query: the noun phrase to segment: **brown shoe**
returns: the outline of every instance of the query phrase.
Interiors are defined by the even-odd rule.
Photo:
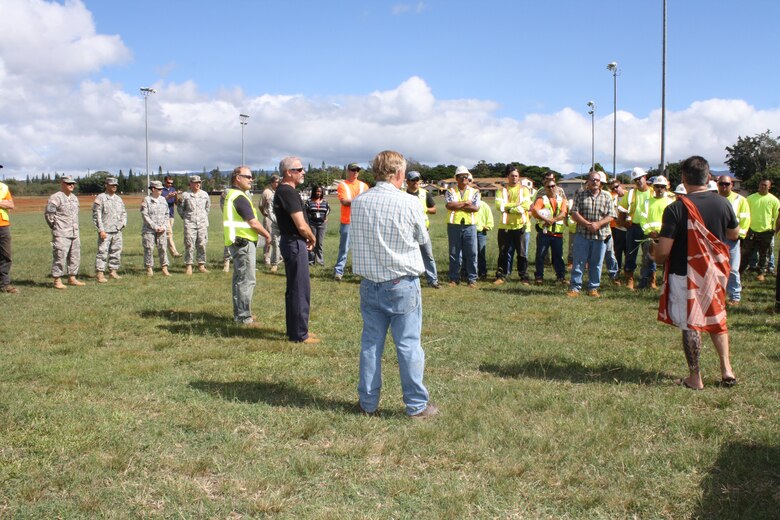
[[[619,287],[623,284],[620,281],[617,276],[613,279],[611,279],[612,284],[615,286]]]
[[[68,284],[74,286],[82,286],[86,285],[85,283],[80,281],[74,276],[70,276],[68,280]]]
[[[12,285],[9,284],[0,288],[0,292],[2,292],[12,294],[18,294],[19,290]]]
[[[61,278],[54,278],[54,288],[60,290],[65,290],[67,287],[62,283]]]
[[[422,411],[416,414],[408,416],[412,419],[419,420],[423,420],[431,418],[439,414],[439,410],[437,406],[431,402],[428,402],[426,408]]]
[[[596,298],[600,298],[601,296],[597,290],[595,289],[588,291],[588,296]]]
[[[454,281],[450,281],[448,285],[450,286],[448,287],[457,287],[458,283]]]
[[[119,280],[123,278],[119,275],[118,274],[116,270],[111,270],[109,274],[109,277],[113,279]]]
[[[271,265],[270,272],[272,273],[276,273],[278,271],[278,267],[277,265],[273,265],[272,267]]]
[[[146,272],[147,276],[151,277],[154,276],[153,268],[149,266],[149,267],[146,268]]]
[[[106,283],[108,280],[102,271],[97,271],[97,274],[96,279],[98,283]]]
[[[185,275],[192,275],[193,273],[192,266],[191,264],[187,264],[185,268]]]
[[[171,276],[170,272],[168,271],[168,267],[165,265],[163,265],[161,270],[163,275],[166,276]]]
[[[567,293],[567,297],[573,298],[579,296],[579,291],[573,290],[569,290]]]
[[[626,276],[626,288],[630,290],[635,290],[634,277],[633,273],[627,273]]]
[[[497,278],[493,283],[495,284],[493,285],[502,285],[506,283],[505,279],[501,278]]]
[[[649,287],[654,290],[658,289],[657,282],[654,274],[653,274],[650,279],[650,282]]]
[[[308,344],[317,344],[321,342],[321,339],[313,337],[310,334],[307,338],[299,342],[299,343]]]
[[[468,284],[468,288],[475,289],[477,288],[477,286],[475,282],[471,282],[469,283]]]
[[[535,279],[534,283],[537,285],[543,285],[543,279]]]
[[[199,272],[202,273],[207,273],[209,272],[206,268],[204,264],[199,264],[198,267]]]
[[[728,300],[727,302],[727,306],[731,307],[740,305],[740,301],[738,300]]]
[[[756,277],[756,281],[762,282],[766,279],[764,274],[760,274]]]

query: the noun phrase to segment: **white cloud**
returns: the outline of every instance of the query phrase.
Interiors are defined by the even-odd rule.
[[[394,16],[412,12],[418,14],[425,10],[427,6],[424,2],[420,1],[415,4],[403,3],[399,3],[392,5],[391,12]]]
[[[313,164],[342,164],[353,161],[368,162],[378,150],[393,148],[421,162],[474,165],[479,160],[545,165],[562,172],[577,171],[591,163],[591,118],[577,109],[566,108],[553,113],[535,113],[520,120],[497,116],[499,104],[487,99],[437,99],[424,78],[412,76],[394,88],[353,96],[321,98],[296,94],[247,96],[239,86],[210,94],[202,93],[194,81],[174,83],[162,81],[153,85],[159,92],[148,99],[151,167],[172,171],[231,168],[240,161],[241,130],[238,113],[251,115],[245,131],[246,162],[255,167],[272,168],[283,155],[294,154]],[[3,175],[21,177],[42,172],[66,172],[82,175],[88,170],[144,170],[144,103],[137,91],[128,93],[112,81],[85,79],[104,66],[127,60],[130,54],[119,38],[97,35],[91,17],[81,2],[49,3],[38,1],[4,0],[0,31],[0,164],[5,164]],[[667,113],[667,161],[676,161],[694,153],[707,157],[715,168],[723,168],[726,147],[739,137],[780,127],[780,109],[759,111],[742,100],[713,99],[694,102],[684,110]],[[623,111],[618,113],[617,169],[658,164],[660,143],[660,111],[641,117]],[[603,114],[596,120],[596,160],[610,168],[612,161],[612,114]],[[47,33],[43,43],[25,34],[36,34],[37,19],[46,21]],[[57,48],[55,58],[45,54],[52,46]]]

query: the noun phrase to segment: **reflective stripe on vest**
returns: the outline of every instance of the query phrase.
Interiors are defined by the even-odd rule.
[[[422,206],[425,222],[426,228],[429,228],[429,218],[427,210],[427,191],[421,188],[418,191],[418,198],[420,201]]]
[[[233,202],[239,197],[243,196],[248,200],[253,212],[255,220],[258,218],[257,210],[252,203],[251,198],[244,192],[236,188],[231,188],[226,197],[223,209],[223,225],[224,245],[229,246],[234,244],[236,238],[241,237],[256,243],[258,239],[258,232],[252,228],[248,222],[244,221],[235,208]]]
[[[8,194],[9,190],[8,186],[1,182],[0,183],[0,200],[3,200],[6,196]],[[2,216],[2,219],[6,221],[10,221],[9,215],[6,209],[0,207],[0,216]]]
[[[552,218],[556,217],[560,214],[562,203],[562,198],[560,194],[556,195],[556,209],[557,210],[553,211],[552,206],[550,200],[546,194],[542,198],[544,206],[551,212]],[[563,234],[564,225],[562,221],[557,221],[553,226],[550,232],[557,234]],[[547,225],[546,222],[543,227]]]
[[[505,212],[505,206],[509,201],[509,194],[507,188],[503,186],[502,191],[502,198],[500,206],[500,211],[502,212],[501,223],[503,225],[507,225],[509,217],[509,212]],[[522,190],[525,186],[520,185],[518,189],[518,197],[517,204],[518,214],[520,218],[520,222],[523,226],[527,223],[525,212],[521,206],[520,208]]]
[[[453,224],[456,223],[460,224],[461,219],[462,219],[472,225],[475,224],[475,213],[473,212],[459,211],[449,210],[450,213],[449,218],[449,223]],[[470,187],[467,187],[463,194],[463,198],[461,198],[459,191],[456,187],[449,190],[454,199],[459,202],[470,201],[473,196],[474,189]]]

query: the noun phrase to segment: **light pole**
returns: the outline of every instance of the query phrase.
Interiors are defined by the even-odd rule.
[[[148,132],[148,96],[151,94],[156,94],[156,89],[147,87],[143,87],[139,89],[144,98],[145,114],[145,137],[146,159],[146,187],[147,195],[149,192],[150,177],[149,168],[149,155]]]
[[[664,173],[665,161],[665,116],[666,82],[666,66],[667,44],[667,1],[663,0],[663,33],[662,38],[663,42],[662,47],[662,77],[661,122],[661,144],[659,172]]]
[[[591,136],[592,134],[592,153],[591,172],[595,166],[595,118],[594,120],[595,114],[595,110],[596,106],[594,101],[590,101],[586,104],[590,109],[588,113],[591,117],[592,129]]]
[[[607,69],[612,72],[613,78],[613,175],[617,178],[616,167],[616,128],[617,106],[617,76],[619,71],[617,62],[612,62],[607,65]]]
[[[247,120],[250,116],[245,114],[239,114],[241,129],[241,166],[245,165],[244,156],[244,129],[247,124]]]

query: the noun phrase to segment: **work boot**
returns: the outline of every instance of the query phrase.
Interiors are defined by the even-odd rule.
[[[634,284],[634,277],[633,273],[626,273],[626,288],[633,291],[635,289]]]
[[[230,270],[230,260],[226,260],[224,261],[223,270],[225,272],[229,272]]]
[[[653,274],[650,279],[650,282],[649,287],[654,290],[655,290],[658,288],[656,278],[654,274]]]
[[[54,288],[57,289],[61,290],[65,290],[67,287],[62,283],[61,278],[57,277],[58,278],[54,278]]]
[[[188,264],[185,269],[185,275],[191,275],[193,274],[192,265]]]
[[[167,265],[163,265],[165,266],[162,266],[162,274],[165,276],[171,276],[171,274],[169,273]],[[190,273],[188,274],[191,274],[191,266],[189,266],[190,268]]]
[[[118,280],[122,278],[117,272],[116,270],[110,270],[109,277],[110,275],[110,278]]]
[[[271,274],[272,273],[276,273],[278,270],[278,266],[276,265],[272,265],[270,269]]]
[[[108,281],[106,277],[105,276],[103,271],[97,271],[97,275],[96,278],[98,283],[105,283]]]
[[[80,281],[74,276],[70,276],[68,280],[69,285],[78,286],[82,286],[86,285],[86,284]]]
[[[147,276],[151,277],[154,276],[153,268],[150,266],[146,268],[146,272]]]
[[[198,267],[198,269],[200,273],[207,273],[210,272],[206,269],[205,264],[199,264]]]

